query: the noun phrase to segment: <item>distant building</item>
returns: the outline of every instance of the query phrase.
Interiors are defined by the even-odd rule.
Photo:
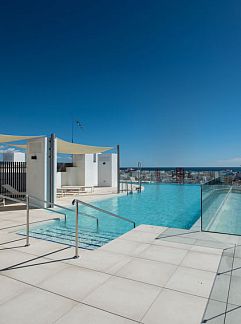
[[[9,151],[11,150],[4,152],[3,155],[3,162],[25,162],[25,153],[21,152]]]

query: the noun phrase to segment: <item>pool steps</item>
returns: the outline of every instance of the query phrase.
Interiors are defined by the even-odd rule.
[[[75,232],[74,227],[70,226],[66,227],[59,226],[54,228],[34,228],[30,230],[30,237],[48,240],[53,242],[65,244],[73,246],[75,245]],[[95,231],[88,229],[79,229],[79,247],[81,248],[93,250],[106,244],[120,235],[120,233],[100,231]]]

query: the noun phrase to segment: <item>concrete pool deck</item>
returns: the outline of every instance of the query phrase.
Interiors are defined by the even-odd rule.
[[[25,240],[4,244],[4,242],[19,239],[16,232],[25,222],[25,210],[0,212],[0,268],[3,269],[27,261],[19,266],[0,272],[0,323],[4,324],[19,323],[55,323],[60,324],[71,323],[140,323],[149,324],[164,323],[193,324],[200,323],[213,290],[217,272],[223,259],[223,250],[241,243],[241,239],[236,236],[207,233],[197,231],[191,232],[157,226],[141,225],[104,246],[93,251],[79,249],[80,258],[73,260],[74,248],[63,249],[64,245],[42,240],[30,238],[30,247],[24,247]],[[55,216],[42,210],[31,210],[31,221],[40,221]],[[218,307],[224,308],[226,295],[222,292],[214,297],[212,302],[218,303]],[[209,318],[216,314],[212,307],[208,314]],[[241,299],[241,294],[237,292],[236,297]],[[209,323],[221,323],[213,321]],[[226,323],[237,323],[234,321]]]

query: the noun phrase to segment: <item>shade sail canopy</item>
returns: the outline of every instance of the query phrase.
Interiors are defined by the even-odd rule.
[[[73,143],[65,141],[61,139],[57,138],[57,151],[58,153],[69,154],[90,154],[101,153],[112,149],[112,147],[104,147],[92,146],[80,144]],[[12,146],[23,149],[27,149],[27,145],[25,144],[17,144],[15,145],[10,145]]]
[[[58,153],[71,154],[90,154],[101,153],[112,149],[112,147],[106,147],[92,146],[80,144],[73,143],[65,141],[61,139],[57,138],[57,151]]]
[[[18,141],[27,140],[34,138],[41,137],[39,136],[24,136],[8,135],[0,134],[0,143],[5,143]]]

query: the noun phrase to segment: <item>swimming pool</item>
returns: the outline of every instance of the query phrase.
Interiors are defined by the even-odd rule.
[[[135,222],[137,226],[141,224],[146,224],[180,228],[186,229],[190,229],[200,216],[201,211],[200,200],[200,185],[160,184],[145,184],[143,192],[127,195],[118,195],[114,197],[91,203],[96,206],[127,218]],[[85,206],[80,206],[79,211],[98,218],[99,222],[99,227],[97,231],[95,219],[87,217],[80,213],[79,224],[80,246],[85,247],[90,246],[97,247],[102,245],[133,228],[132,224],[97,211]],[[43,225],[31,228],[30,235],[38,238],[42,238],[61,243],[74,244],[75,212],[68,212],[66,222],[62,219],[56,220]]]

